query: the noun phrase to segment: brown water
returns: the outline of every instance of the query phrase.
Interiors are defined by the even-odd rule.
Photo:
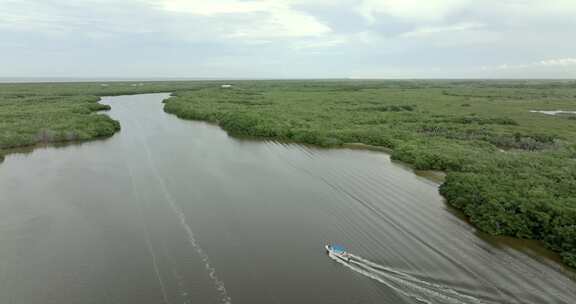
[[[123,130],[111,139],[60,148],[42,148],[27,154],[11,154],[0,167],[0,303],[18,304],[57,303],[427,303],[576,303],[576,282],[555,262],[520,242],[501,241],[483,236],[447,208],[438,193],[438,185],[391,162],[385,153],[347,149],[327,150],[270,141],[243,141],[232,138],[216,126],[181,120],[162,111],[161,101],[167,94],[105,98],[103,102],[112,106],[110,115],[121,122]],[[324,252],[323,245],[330,242],[345,244],[356,257],[350,264],[331,260]]]

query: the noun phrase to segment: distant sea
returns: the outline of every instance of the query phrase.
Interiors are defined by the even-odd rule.
[[[80,77],[0,77],[0,83],[41,83],[74,82],[112,82],[135,81],[180,81],[203,80],[226,80],[223,78],[159,78],[161,77],[153,78],[155,77],[147,78],[125,78],[117,77],[119,78],[105,77],[84,78]]]
[[[229,77],[230,78],[221,77],[146,77],[135,78],[123,77],[76,77],[0,77],[0,83],[52,83],[75,82],[125,82],[148,81],[211,81],[209,80],[220,81],[249,80],[349,80],[349,78],[251,78]]]

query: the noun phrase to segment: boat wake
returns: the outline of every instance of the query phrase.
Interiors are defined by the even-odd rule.
[[[352,258],[348,262],[334,257],[330,257],[334,260],[350,269],[385,285],[406,297],[412,298],[422,303],[433,304],[441,303],[452,304],[475,304],[484,303],[479,299],[459,292],[446,286],[439,285],[424,281],[409,274],[383,266],[353,254],[348,255]]]
[[[212,264],[208,255],[200,245],[192,229],[188,223],[186,216],[176,202],[168,188],[165,180],[159,171],[155,161],[153,159],[150,147],[146,139],[142,138],[140,140],[145,152],[146,157],[151,170],[169,207],[177,218],[181,226],[187,235],[189,243],[199,256],[204,265],[209,277],[213,282],[217,291],[220,296],[220,303],[227,304],[231,304],[232,300],[226,288],[224,283],[218,276],[215,268]],[[140,122],[135,120],[134,123],[140,128],[142,128]],[[165,302],[168,303],[168,302],[165,295]]]
[[[191,228],[184,213],[176,203],[169,191],[165,182],[165,181],[159,173],[152,159],[148,148],[145,148],[148,152],[149,161],[156,176],[165,198],[165,199],[172,210],[179,220],[181,226],[187,234],[189,242],[199,256],[201,260],[204,264],[210,278],[214,282],[216,289],[220,294],[221,298],[221,303],[227,304],[231,304],[232,300],[228,293],[224,283],[217,275],[216,270],[212,264],[207,254],[199,244],[194,233]]]

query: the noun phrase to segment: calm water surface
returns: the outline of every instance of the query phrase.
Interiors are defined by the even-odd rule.
[[[483,237],[446,207],[438,193],[438,185],[390,162],[387,155],[375,152],[342,149],[325,150],[271,141],[243,141],[232,138],[216,126],[181,120],[163,112],[161,102],[167,93],[106,98],[102,102],[112,106],[111,116],[121,122],[123,130],[111,139],[60,148],[42,148],[27,154],[11,154],[0,167],[0,303],[12,304],[61,303],[457,303],[576,303],[576,283],[565,269],[532,249]],[[338,262],[326,256],[322,246],[330,241],[345,244],[355,256],[351,263]]]

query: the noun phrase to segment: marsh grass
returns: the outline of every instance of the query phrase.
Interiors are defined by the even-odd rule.
[[[182,89],[192,90],[202,85],[206,85],[211,83],[181,82],[169,82],[125,83],[49,83],[27,84],[0,84],[0,162],[9,149],[43,143],[48,143],[82,141],[111,136],[120,129],[120,124],[104,114],[97,112],[109,110],[109,106],[98,103],[101,96],[108,96],[175,91]]]
[[[544,241],[547,246],[559,252],[567,264],[576,266],[576,120],[571,116],[552,116],[529,112],[534,109],[576,111],[576,81],[446,81],[233,81],[114,83],[0,84],[0,161],[6,149],[44,143],[77,141],[109,136],[121,129],[119,123],[99,112],[109,108],[98,103],[100,96],[110,96],[174,91],[174,96],[165,102],[165,111],[186,119],[195,119],[216,123],[232,134],[240,136],[265,137],[329,147],[357,143],[389,149],[393,158],[407,163],[419,170],[441,170],[448,173],[440,190],[450,204],[462,210],[478,228],[494,235],[507,235]],[[233,88],[221,89],[222,83],[233,83]]]
[[[447,172],[446,180],[440,190],[450,204],[462,210],[479,229],[494,235],[509,235],[521,238],[542,240],[551,248],[561,253],[567,264],[576,266],[576,124],[574,120],[528,112],[533,108],[575,110],[576,106],[576,82],[518,81],[352,81],[266,82],[238,82],[231,90],[210,86],[192,91],[181,91],[165,102],[165,111],[186,119],[202,120],[217,123],[231,134],[245,136],[268,137],[323,146],[340,146],[347,143],[359,143],[391,149],[393,159],[403,161],[420,170],[442,170]]]

